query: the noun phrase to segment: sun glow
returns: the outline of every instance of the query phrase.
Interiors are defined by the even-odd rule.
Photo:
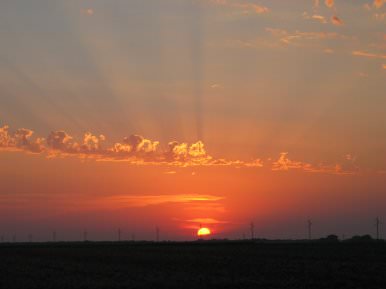
[[[206,228],[201,228],[197,231],[197,235],[200,236],[207,236],[211,234],[211,233],[210,229]]]

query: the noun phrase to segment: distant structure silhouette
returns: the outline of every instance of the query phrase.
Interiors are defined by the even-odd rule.
[[[376,240],[379,240],[380,238],[380,233],[379,228],[380,230],[380,225],[382,224],[379,217],[376,217],[375,223],[376,229]]]
[[[121,230],[122,229],[118,228],[118,240],[120,243],[121,239]]]
[[[308,234],[308,239],[311,240],[312,238],[312,226],[313,224],[311,220],[309,219],[307,220]]]
[[[159,242],[159,237],[160,231],[158,226],[156,226],[156,242]]]
[[[83,241],[87,241],[88,239],[88,233],[86,229],[85,229],[83,233]]]
[[[254,233],[255,226],[253,220],[250,224],[250,230],[251,236],[251,240],[254,240],[255,238],[255,231]]]

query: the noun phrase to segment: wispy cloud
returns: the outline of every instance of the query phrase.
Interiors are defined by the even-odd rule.
[[[324,16],[316,14],[310,15],[306,12],[305,13],[304,11],[303,16],[304,19],[316,21],[324,24],[328,23],[328,22]]]
[[[209,86],[211,87],[209,88],[216,89],[222,88],[222,85],[217,83],[214,83]]]
[[[270,11],[267,7],[250,2],[240,2],[229,0],[210,0],[209,2],[215,5],[218,5],[227,7],[239,10],[240,11],[245,14],[260,14],[267,13]]]
[[[324,41],[339,40],[353,40],[353,38],[336,32],[312,32],[298,31],[291,32],[284,29],[272,28],[266,28],[266,31],[269,33],[283,45],[305,46],[309,43]]]
[[[335,26],[340,26],[344,24],[342,20],[336,16],[332,16],[331,19],[332,24],[337,25]]]
[[[358,51],[353,51],[352,54],[354,56],[364,57],[371,58],[377,58],[386,59],[386,55],[373,53],[368,52],[364,51],[362,51],[356,50]]]
[[[211,202],[215,202],[223,200],[224,198],[220,196],[209,195],[191,194],[176,194],[172,195],[118,195],[106,197],[98,198],[95,203],[102,203],[109,207],[142,207],[158,205],[166,204],[170,203],[188,203]]]
[[[230,223],[226,221],[222,221],[212,218],[196,218],[194,219],[187,220],[185,221],[194,223],[203,224],[225,224]]]

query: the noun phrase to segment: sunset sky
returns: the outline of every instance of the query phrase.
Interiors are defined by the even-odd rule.
[[[306,238],[306,219],[313,219],[315,238],[332,233],[339,235],[375,234],[375,217],[386,219],[386,1],[380,0],[287,0],[1,0],[0,6],[0,236],[9,240],[15,235],[23,241],[32,233],[35,240],[50,240],[53,230],[61,240],[80,240],[85,229],[92,240],[116,240],[118,227],[125,238],[155,240],[155,227],[159,226],[161,239],[194,240],[200,225],[210,228],[213,238],[241,238],[244,234],[249,238],[249,223],[254,221],[256,238]]]

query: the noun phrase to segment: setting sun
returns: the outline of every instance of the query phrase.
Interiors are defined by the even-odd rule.
[[[197,231],[197,235],[200,236],[207,236],[211,234],[211,233],[210,229],[206,228],[201,228]]]

